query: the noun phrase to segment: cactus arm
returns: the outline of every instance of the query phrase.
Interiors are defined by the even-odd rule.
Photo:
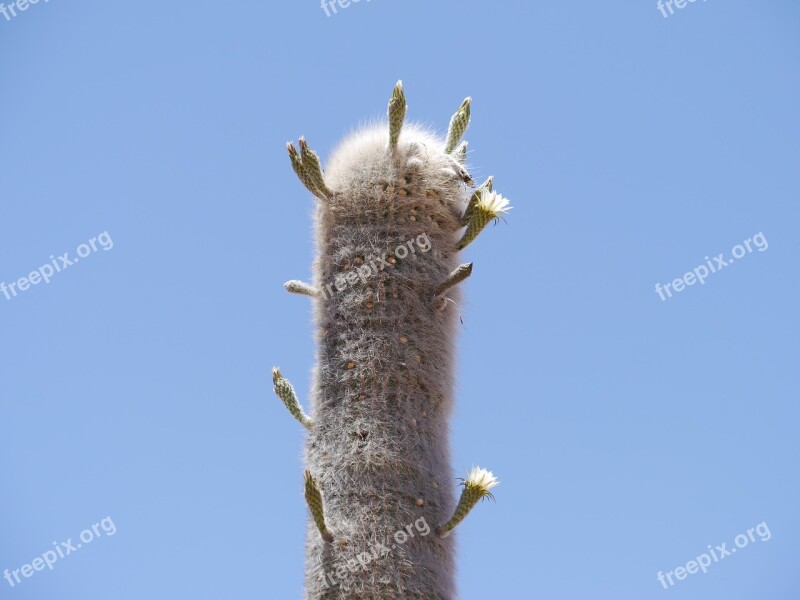
[[[508,206],[508,200],[492,191],[488,187],[479,190],[476,201],[471,207],[468,205],[469,216],[467,220],[466,229],[461,240],[457,245],[457,249],[461,250],[475,239],[490,221],[496,221],[503,215],[513,207]]]
[[[483,211],[474,211],[472,216],[468,223],[466,231],[456,247],[458,250],[462,250],[472,242],[478,236],[488,223],[494,219],[495,217],[488,215]]]
[[[332,194],[325,183],[323,176],[320,162],[318,157],[315,152],[311,150],[304,138],[300,136],[299,141],[301,158],[304,170],[312,184],[322,195],[323,198],[328,199]]]
[[[463,488],[461,496],[453,514],[450,520],[436,528],[436,534],[440,537],[447,537],[452,530],[464,519],[479,501],[487,497],[494,499],[490,491],[494,487],[500,483],[491,472],[475,467],[471,472],[468,477],[463,483]]]
[[[311,193],[318,198],[327,200],[332,194],[331,190],[327,187],[324,181],[319,160],[317,156],[308,146],[305,140],[301,137],[299,141],[301,149],[299,153],[291,142],[287,142],[287,149],[293,169],[300,180]]]
[[[324,505],[321,493],[314,478],[312,476],[309,470],[305,470],[304,479],[304,493],[306,501],[314,522],[318,529],[324,541],[331,544],[334,540],[333,536],[328,529],[325,521],[324,512]]]
[[[445,150],[446,154],[451,154],[469,126],[470,118],[471,97],[467,97],[456,112],[452,117],[449,126]]]
[[[461,219],[461,225],[466,226],[469,222],[473,211],[479,200],[484,189],[492,192],[493,182],[493,177],[491,176],[480,186],[478,187],[472,195]]]
[[[290,293],[312,297],[318,297],[320,293],[318,289],[304,282],[297,280],[292,280],[284,283],[284,288]]]
[[[394,89],[388,105],[388,115],[390,131],[389,147],[393,152],[396,148],[405,117],[407,108],[406,100],[404,94],[402,81],[398,81]]]
[[[473,267],[473,263],[466,263],[461,265],[451,272],[447,279],[438,286],[435,290],[435,296],[440,296],[448,290],[463,281],[471,275]]]
[[[277,367],[274,367],[272,372],[273,378],[274,392],[282,401],[291,414],[307,429],[311,428],[313,424],[312,419],[305,413],[300,405],[293,387],[289,381],[284,378]]]
[[[287,142],[287,149],[294,172],[306,188],[313,194],[319,198],[320,193],[313,185],[306,173],[299,153],[291,142]]]

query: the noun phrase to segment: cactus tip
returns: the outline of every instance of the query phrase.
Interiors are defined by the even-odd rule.
[[[311,474],[310,470],[306,469],[304,473],[304,494],[309,510],[316,525],[323,539],[328,543],[332,543],[334,540],[333,536],[328,529],[325,521],[324,510],[324,502],[320,491],[315,480]]]
[[[470,115],[471,97],[466,97],[459,108],[452,117],[450,122],[445,149],[446,153],[451,154],[455,149],[457,145],[470,123]]]
[[[280,371],[277,367],[273,367],[272,371],[273,381],[273,391],[283,403],[293,417],[302,425],[309,430],[313,424],[310,417],[306,415],[299,403],[294,389],[290,382],[283,377]]]
[[[389,148],[393,151],[397,146],[398,139],[402,128],[406,113],[407,107],[403,89],[402,81],[400,79],[394,87],[388,107],[389,129]]]

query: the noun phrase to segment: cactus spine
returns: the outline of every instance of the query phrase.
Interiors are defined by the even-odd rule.
[[[488,471],[472,469],[459,502],[455,502],[449,455],[448,422],[453,402],[454,343],[458,316],[452,306],[459,298],[457,285],[472,273],[472,263],[458,265],[458,251],[477,236],[488,222],[509,210],[506,201],[491,191],[491,179],[473,194],[468,191],[473,182],[465,166],[466,143],[459,144],[470,120],[470,98],[466,99],[451,120],[446,141],[417,126],[405,124],[406,104],[402,83],[398,82],[389,101],[388,125],[361,130],[344,141],[329,160],[324,175],[317,156],[301,137],[299,151],[288,143],[290,161],[300,180],[318,200],[316,217],[317,249],[313,283],[287,282],[286,290],[313,298],[319,352],[312,387],[312,419],[303,412],[291,386],[275,368],[274,389],[295,418],[307,428],[305,494],[311,517],[307,529],[305,599],[379,599],[450,600],[455,598],[453,541],[448,534],[497,481]]]

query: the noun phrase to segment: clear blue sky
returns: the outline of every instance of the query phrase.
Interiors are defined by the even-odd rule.
[[[458,530],[460,599],[796,599],[800,527],[798,400],[800,5],[791,0],[712,0],[692,2],[665,19],[654,2],[482,2],[366,0],[326,17],[318,2],[41,2],[0,23],[0,157],[0,282],[11,283],[106,231],[114,247],[80,248],[86,258],[0,304],[0,570],[18,568],[109,515],[116,528],[13,587],[0,578],[0,599],[291,599],[301,597],[306,510],[301,495],[303,433],[272,394],[269,368],[278,364],[306,399],[314,353],[309,301],[283,292],[284,280],[310,277],[312,202],[291,171],[283,144],[304,134],[324,158],[350,128],[382,115],[395,80],[404,79],[410,118],[443,128],[465,95],[474,97],[469,158],[476,180],[494,174],[496,186],[515,206],[506,222],[487,230],[465,253],[475,264],[463,304],[453,434],[454,479],[474,463],[493,469],[502,481],[494,503],[481,505]],[[764,522],[772,534],[665,590],[655,577]],[[654,290],[761,232],[769,244],[663,301]]]

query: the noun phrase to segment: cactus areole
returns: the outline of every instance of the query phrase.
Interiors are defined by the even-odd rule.
[[[405,123],[406,105],[402,84],[398,81],[389,103],[388,123],[360,130],[344,140],[331,156],[323,173],[320,160],[301,137],[298,148],[288,143],[290,161],[299,179],[316,198],[316,256],[311,284],[290,280],[285,289],[313,298],[318,349],[308,416],[302,409],[293,388],[277,368],[272,371],[275,390],[292,415],[307,429],[305,495],[310,515],[307,528],[305,599],[390,599],[451,600],[456,598],[453,529],[498,482],[490,472],[475,467],[469,474],[458,501],[450,461],[448,423],[453,404],[455,341],[458,320],[458,285],[471,274],[472,264],[459,264],[459,253],[485,226],[508,210],[507,201],[492,190],[492,177],[476,189],[466,168],[466,143],[458,144],[470,121],[470,98],[465,100],[451,120],[446,139],[417,126]]]

